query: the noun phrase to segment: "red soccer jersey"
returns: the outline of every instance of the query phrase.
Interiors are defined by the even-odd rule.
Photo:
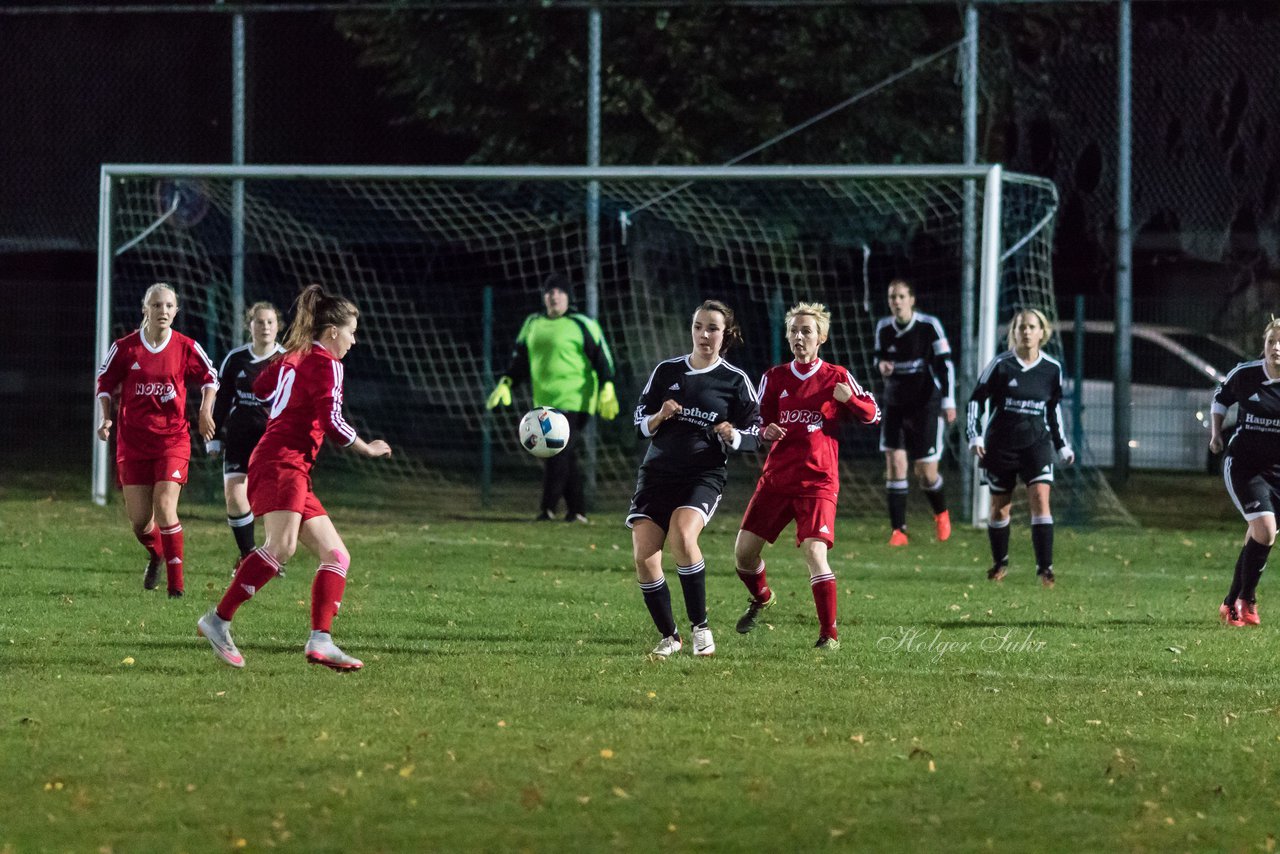
[[[254,382],[254,394],[267,401],[270,407],[266,430],[250,457],[250,473],[256,465],[268,464],[290,466],[307,472],[312,467],[326,434],[344,447],[353,443],[358,436],[343,418],[343,365],[317,341],[307,355],[291,352],[269,364]]]
[[[117,458],[123,460],[146,460],[176,453],[189,455],[190,444],[188,423],[185,414],[187,379],[200,382],[202,388],[218,388],[217,372],[199,343],[172,329],[166,341],[153,349],[138,330],[113,343],[98,373],[97,397],[110,396],[119,386],[120,402],[117,417]]]
[[[759,395],[762,426],[776,423],[786,430],[786,435],[771,445],[759,483],[761,487],[786,495],[829,498],[834,500],[839,491],[838,446],[840,422],[853,420],[865,424],[876,424],[880,418],[880,411],[873,396],[856,382],[845,368],[819,360],[807,365],[792,362],[770,368],[761,380]],[[843,381],[853,389],[853,397],[843,405],[834,398],[834,387]]]

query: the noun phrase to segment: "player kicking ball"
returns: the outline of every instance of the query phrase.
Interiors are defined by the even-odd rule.
[[[234,579],[217,606],[197,621],[198,632],[209,641],[216,655],[231,667],[243,668],[245,661],[231,637],[230,626],[236,611],[282,571],[300,542],[321,560],[312,584],[311,633],[305,647],[306,661],[340,671],[359,670],[364,662],[343,652],[332,640],[330,630],[343,598],[350,561],[345,545],[311,487],[310,472],[325,436],[367,457],[390,456],[391,448],[383,439],[365,443],[342,417],[343,385],[342,360],[354,345],[359,310],[348,299],[324,293],[319,284],[306,287],[296,301],[295,319],[285,342],[285,353],[263,370],[253,388],[256,394],[270,403],[267,428],[249,459],[248,496],[254,515],[264,521],[265,543],[240,560]]]

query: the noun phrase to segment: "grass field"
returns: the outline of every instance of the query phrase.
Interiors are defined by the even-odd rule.
[[[787,544],[766,553],[780,601],[752,636],[732,632],[746,598],[730,564],[737,513],[724,509],[704,538],[716,657],[652,662],[644,655],[656,640],[630,570],[629,538],[616,513],[597,512],[592,526],[532,525],[519,514],[483,514],[467,500],[437,500],[421,509],[321,490],[354,556],[347,596],[334,636],[367,665],[349,676],[307,666],[302,657],[312,563],[300,557],[240,613],[234,626],[248,666],[237,672],[217,662],[193,625],[226,586],[233,548],[218,505],[185,503],[189,597],[177,602],[140,589],[141,556],[118,505],[102,509],[83,502],[80,478],[65,484],[29,476],[0,493],[0,851],[392,851],[1189,850],[1270,851],[1280,833],[1280,698],[1273,617],[1263,600],[1261,629],[1224,629],[1214,618],[1243,530],[1212,480],[1168,481],[1138,511],[1181,521],[1181,530],[1058,531],[1058,588],[1045,591],[1034,582],[1025,516],[1015,521],[1013,571],[1003,584],[988,584],[985,533],[963,528],[944,546],[918,534],[906,550],[887,550],[880,520],[842,519],[832,563],[840,583],[842,650],[819,656],[812,601],[798,554]]]

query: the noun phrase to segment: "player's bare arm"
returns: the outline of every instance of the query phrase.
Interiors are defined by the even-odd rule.
[[[1211,452],[1216,455],[1221,453],[1224,448],[1224,442],[1222,436],[1222,428],[1224,420],[1224,415],[1216,412],[1211,414],[1211,434],[1208,447]]]
[[[99,397],[101,413],[100,423],[97,432],[98,438],[104,442],[108,440],[113,423],[111,419],[111,401],[109,397]]]
[[[392,450],[389,444],[384,440],[379,439],[367,442],[357,437],[355,441],[349,446],[354,452],[371,458],[388,457],[392,455]]]
[[[213,409],[216,396],[216,388],[209,386],[202,388],[202,397],[198,419],[198,427],[200,435],[207,442],[213,439],[215,432],[215,422],[213,416]]]

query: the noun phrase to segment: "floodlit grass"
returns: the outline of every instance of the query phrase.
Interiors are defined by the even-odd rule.
[[[629,538],[616,513],[597,513],[591,526],[539,525],[469,509],[470,500],[390,509],[321,489],[354,556],[347,598],[334,629],[340,644],[366,661],[364,672],[342,676],[304,663],[312,561],[301,556],[239,614],[234,631],[248,666],[237,672],[219,663],[193,627],[227,583],[233,545],[217,505],[185,503],[189,597],[174,602],[140,588],[141,556],[118,505],[100,510],[75,498],[50,498],[45,485],[7,490],[0,501],[0,852],[107,851],[746,850],[1271,850],[1278,834],[1280,727],[1274,612],[1263,601],[1261,629],[1223,629],[1214,617],[1243,533],[1239,522],[1192,531],[1058,531],[1058,588],[1045,591],[1034,581],[1025,516],[1015,523],[1012,573],[1003,584],[988,584],[985,533],[960,527],[949,544],[933,544],[916,512],[912,545],[893,552],[883,545],[883,522],[841,519],[833,565],[839,582],[843,650],[823,657],[810,647],[818,634],[805,572],[789,543],[766,553],[779,603],[750,637],[732,631],[746,597],[730,566],[737,514],[723,510],[704,539],[716,657],[646,661],[655,637],[630,570]]]

